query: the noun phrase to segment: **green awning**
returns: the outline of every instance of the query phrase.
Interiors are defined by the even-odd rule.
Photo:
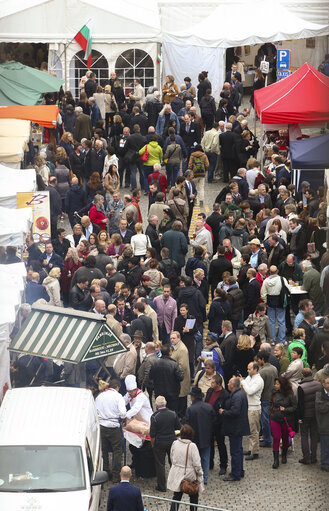
[[[8,350],[53,359],[59,359],[66,362],[77,363],[125,352],[126,348],[120,340],[113,332],[107,324],[105,318],[97,314],[77,311],[69,309],[44,305],[32,306],[32,311],[10,345]]]
[[[49,92],[58,92],[64,81],[45,72],[40,71],[15,61],[0,64],[0,105],[33,105],[40,104],[42,100],[42,94]]]

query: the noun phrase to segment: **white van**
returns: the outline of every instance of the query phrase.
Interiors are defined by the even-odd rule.
[[[97,511],[99,506],[101,484],[107,481],[107,473],[102,471],[102,463],[99,422],[92,393],[88,390],[78,388],[54,387],[26,388],[8,390],[0,409],[0,511],[20,511],[24,509],[43,511]]]

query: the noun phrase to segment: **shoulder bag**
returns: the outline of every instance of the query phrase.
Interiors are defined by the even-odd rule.
[[[147,150],[147,146],[146,144],[145,151],[143,154],[143,155],[140,156],[140,160],[143,162],[146,162],[148,160],[149,156],[149,152]]]
[[[180,488],[181,492],[185,493],[189,495],[194,495],[198,494],[199,490],[199,484],[198,480],[194,479],[189,479],[185,478],[181,481]],[[191,443],[191,442],[188,443],[186,454],[185,464],[184,477],[186,473],[186,472],[188,457],[189,447]]]

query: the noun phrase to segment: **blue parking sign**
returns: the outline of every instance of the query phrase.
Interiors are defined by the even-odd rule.
[[[277,69],[280,70],[286,70],[290,69],[290,50],[285,50],[279,49],[281,50],[277,50]]]

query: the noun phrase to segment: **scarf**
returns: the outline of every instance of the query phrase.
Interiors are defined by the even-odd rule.
[[[298,226],[290,231],[292,234],[295,234],[299,232],[299,230],[303,227],[300,225],[296,225]]]

